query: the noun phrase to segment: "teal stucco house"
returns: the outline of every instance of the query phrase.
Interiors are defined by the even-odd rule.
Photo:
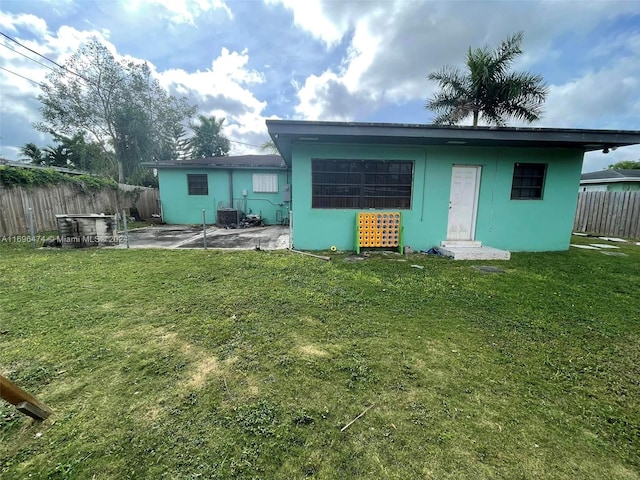
[[[290,205],[290,188],[289,169],[279,155],[244,155],[215,157],[168,162],[157,162],[143,164],[157,170],[159,185],[161,212],[163,221],[169,224],[202,224],[204,210],[207,224],[229,224],[236,223],[245,215],[260,215],[265,224],[282,224],[288,220]]]
[[[566,129],[464,127],[421,125],[267,120],[268,132],[291,170],[292,212],[292,241],[294,248],[306,250],[324,250],[334,246],[340,250],[353,250],[358,240],[355,225],[361,212],[401,212],[402,242],[417,251],[439,246],[462,248],[492,247],[506,251],[555,251],[568,249],[575,214],[583,157],[586,151],[603,150],[640,143],[640,132]]]

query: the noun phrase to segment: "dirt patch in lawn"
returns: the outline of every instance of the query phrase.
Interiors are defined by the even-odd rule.
[[[192,374],[186,383],[186,387],[199,388],[203,386],[208,378],[213,375],[220,375],[222,371],[220,364],[215,357],[206,357],[195,364],[192,368]]]
[[[326,351],[321,349],[313,345],[305,345],[297,347],[297,350],[302,354],[306,356],[319,357],[324,357],[330,354]]]
[[[142,326],[122,332],[118,332],[115,337],[119,339],[136,337],[135,343],[142,349],[157,350],[163,353],[179,353],[185,356],[188,364],[181,382],[186,388],[201,388],[211,376],[221,376],[232,360],[222,363],[218,359],[199,347],[181,339],[176,332],[167,331],[164,327],[150,327]]]

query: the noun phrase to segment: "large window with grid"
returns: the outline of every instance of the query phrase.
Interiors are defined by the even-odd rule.
[[[188,190],[188,195],[208,195],[208,178],[207,174],[187,174]]]
[[[409,209],[411,205],[411,199],[413,175],[413,161],[374,160],[312,159],[312,207],[328,209],[368,209],[372,208],[383,209]]]
[[[514,166],[511,194],[511,199],[519,200],[542,199],[547,165],[535,163],[516,163]]]

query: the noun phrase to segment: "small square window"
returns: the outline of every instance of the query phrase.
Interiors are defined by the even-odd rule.
[[[208,195],[208,178],[207,174],[187,174],[188,188],[188,195]]]
[[[542,199],[543,195],[543,189],[545,180],[547,164],[517,163],[514,166],[511,194],[511,199],[525,200],[528,199]]]

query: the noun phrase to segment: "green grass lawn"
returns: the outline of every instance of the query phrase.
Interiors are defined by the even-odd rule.
[[[625,257],[584,250],[533,254],[515,253],[509,262],[459,262],[423,255],[376,254],[362,262],[346,262],[340,253],[330,263],[285,252],[240,252],[94,249],[62,251],[30,250],[27,245],[0,244],[0,371],[55,410],[47,422],[37,423],[0,401],[0,477],[4,479],[42,478],[117,479],[163,478],[350,479],[482,479],[487,478],[640,479],[640,246],[622,246]],[[502,267],[505,273],[484,273],[473,267],[480,264]],[[370,405],[369,411],[341,433],[342,428]]]

